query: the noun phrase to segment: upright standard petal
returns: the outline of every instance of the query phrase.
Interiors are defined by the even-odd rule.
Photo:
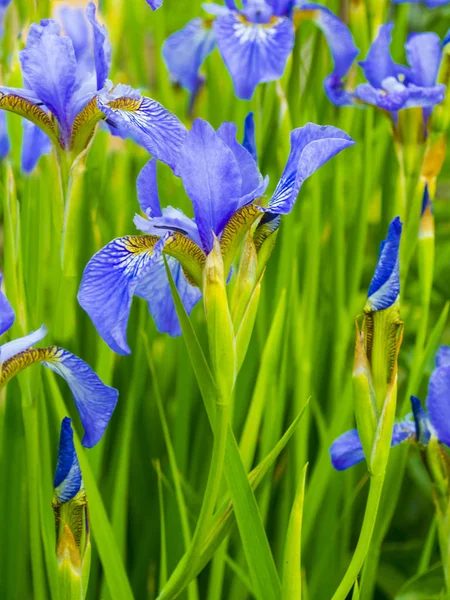
[[[89,27],[86,19],[84,9],[77,7],[73,7],[64,3],[57,8],[57,15],[62,25],[63,32],[71,38],[73,45],[77,62],[77,63],[83,60],[86,54],[90,54],[89,39]]]
[[[428,394],[426,402],[426,406],[432,426],[436,432],[439,440],[450,447],[450,366],[446,361],[445,354],[439,354],[439,363],[442,364],[442,358],[444,363],[442,366],[438,366],[432,373],[429,381]]]
[[[133,296],[140,281],[150,268],[155,257],[154,250],[158,240],[153,236],[126,236],[112,241],[94,255],[87,265],[84,272],[78,295],[78,300],[83,309],[87,312],[100,335],[112,350],[120,354],[127,354],[131,352],[126,340],[126,332]]]
[[[214,234],[218,235],[237,208],[241,194],[242,182],[241,174],[234,155],[230,149],[220,138],[209,123],[200,119],[196,119],[180,153],[177,169],[187,193],[192,202],[196,221],[203,247],[207,254],[212,250]]]
[[[27,43],[26,47],[20,53],[20,61],[24,78],[31,89],[37,94],[40,99],[56,117],[60,125],[64,141],[68,141],[71,129],[71,125],[68,115],[68,109],[75,83],[77,65],[72,40],[67,36],[62,36],[48,33],[37,39],[33,38],[33,43]]]
[[[279,79],[283,74],[287,60],[292,50],[294,42],[294,28],[290,19],[282,17],[275,17],[267,24],[252,23],[236,12],[231,12],[226,15],[218,17],[214,22],[213,26],[216,36],[218,47],[232,78],[236,94],[241,99],[251,99],[256,86],[260,83]]]
[[[163,2],[163,0],[146,0],[147,4],[151,7],[153,11],[156,10],[162,6]]]
[[[118,399],[118,390],[105,385],[87,363],[65,349],[55,347],[54,351],[51,355],[43,364],[63,377],[66,381],[70,388],[85,431],[82,443],[85,447],[92,447],[100,441],[112,415]]]
[[[399,75],[408,73],[408,69],[395,63],[392,59],[390,51],[391,36],[394,23],[387,23],[379,28],[378,36],[375,41],[371,45],[365,60],[359,63],[363,70],[367,80],[373,87],[381,89],[383,80],[389,77],[393,77],[397,78]]]
[[[356,143],[350,137],[340,129],[330,126],[321,126],[309,123],[303,127],[293,130],[291,134],[291,149],[286,166],[267,208],[271,213],[286,214],[291,211],[303,182],[330,159],[344,149]]]
[[[254,117],[253,112],[249,112],[245,119],[244,126],[244,135],[242,144],[244,148],[246,148],[253,158],[256,164],[257,162],[257,150],[255,138],[255,132]]]
[[[0,160],[3,160],[8,154],[10,150],[10,144],[8,132],[7,127],[6,115],[2,110],[0,113]]]
[[[161,217],[162,215],[158,193],[157,180],[157,161],[154,159],[149,160],[140,172],[137,179],[137,189],[138,199],[141,209],[147,216],[156,217]]]
[[[30,348],[34,345],[42,340],[46,336],[48,331],[44,324],[39,329],[25,336],[18,338],[0,346],[0,364],[5,362],[14,356]]]
[[[411,66],[413,83],[418,86],[425,87],[430,87],[435,85],[442,58],[441,40],[437,34],[426,32],[428,33],[411,34],[406,42],[405,47],[408,62]]]
[[[425,445],[430,441],[431,435],[428,416],[426,412],[423,408],[420,399],[414,396],[411,396],[411,401],[413,412],[415,428],[415,436],[417,441],[422,444]]]
[[[96,73],[97,85],[98,90],[102,89],[108,77],[109,71],[111,64],[111,45],[106,27],[98,22],[96,18],[96,8],[94,2],[89,2],[86,8],[86,15],[92,26],[94,42],[94,60]]]
[[[436,365],[437,367],[446,366],[450,367],[450,346],[441,346],[438,351],[436,355]]]
[[[202,78],[199,74],[199,70],[205,59],[212,51],[215,46],[215,36],[210,22],[200,18],[196,18],[188,23],[184,28],[168,37],[165,41],[162,48],[163,58],[173,80],[192,93],[195,93],[198,87],[202,82]]]
[[[98,102],[99,107],[107,118],[107,122],[114,130],[116,134],[122,137],[130,137],[137,143],[145,148],[156,158],[167,164],[173,169],[176,164],[180,148],[187,134],[187,130],[177,117],[166,109],[162,105],[148,97],[140,97],[135,95],[131,97],[124,96],[110,100],[99,97]]]
[[[32,122],[24,119],[22,124],[23,130],[21,157],[21,165],[23,172],[28,174],[33,171],[42,155],[50,153],[52,148],[52,143],[48,135]]]
[[[163,258],[159,256],[154,262],[151,268],[139,283],[135,291],[135,295],[147,300],[149,311],[153,318],[159,332],[175,336],[181,335],[181,329],[177,315],[171,291]],[[188,315],[200,299],[201,295],[199,288],[192,286],[186,278],[179,262],[169,255],[166,259],[179,294]]]
[[[8,330],[9,330],[13,323],[15,318],[15,314],[13,309],[6,297],[3,293],[1,289],[2,279],[3,281],[3,276],[0,272],[0,336]],[[0,351],[0,361],[2,361],[1,354],[1,348]]]
[[[387,238],[381,243],[378,261],[373,278],[370,285],[368,293],[367,308],[372,311],[384,310],[394,304],[398,297],[400,290],[399,267],[399,251],[402,229],[402,224],[398,216],[391,223],[389,227]]]
[[[81,472],[73,440],[73,431],[71,425],[71,418],[65,417],[62,422],[61,427],[57,466],[54,479],[55,495],[61,503],[66,503],[77,495],[82,486],[82,479]]]

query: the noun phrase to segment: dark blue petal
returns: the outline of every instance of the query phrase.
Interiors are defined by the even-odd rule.
[[[61,427],[57,466],[54,481],[55,494],[61,503],[65,503],[75,497],[82,487],[82,479],[81,472],[73,440],[73,431],[71,425],[71,419],[65,417],[62,422]]]
[[[21,155],[21,165],[23,172],[28,174],[33,171],[39,159],[42,155],[50,153],[52,148],[52,143],[47,134],[34,124],[26,119],[23,119],[22,123],[23,127],[23,131]]]
[[[303,182],[331,158],[344,149],[354,144],[353,140],[345,133],[339,129],[331,126],[321,126],[309,123],[303,127],[293,130],[291,134],[291,149],[286,166],[281,178],[267,207],[270,212],[281,214],[286,214],[291,211]]]
[[[438,351],[436,355],[436,359],[435,359],[437,367],[446,366],[450,367],[450,346],[441,346]]]
[[[369,287],[367,304],[371,311],[375,311],[385,309],[392,305],[397,300],[400,291],[399,268],[399,251],[402,229],[402,224],[398,216],[391,223],[389,227],[387,238],[381,243],[378,261],[373,278]]]
[[[164,208],[160,217],[154,217],[144,218],[139,215],[135,215],[134,222],[136,226],[139,230],[152,235],[160,236],[168,232],[177,232],[187,236],[199,246],[202,245],[197,226],[194,220],[189,218],[179,209],[169,206]]]
[[[71,124],[68,117],[68,109],[75,83],[77,65],[72,41],[69,37],[47,32],[54,30],[54,23],[41,27],[42,31],[30,30],[26,46],[20,53],[20,61],[23,75],[28,85],[39,98],[56,117],[60,125],[64,140],[68,141],[71,130]]]
[[[3,160],[8,154],[10,150],[10,144],[8,132],[7,127],[6,115],[4,111],[0,111],[0,159]]]
[[[141,170],[137,179],[137,188],[138,200],[142,211],[149,216],[154,217],[158,217],[162,216],[158,194],[157,179],[157,162],[155,159],[151,159]]]
[[[366,60],[359,63],[363,69],[367,80],[374,88],[382,88],[382,84],[383,80],[389,77],[393,77],[397,78],[399,74],[404,74],[408,71],[406,68],[396,64],[392,59],[390,51],[391,36],[394,23],[388,23],[380,27],[377,38],[371,45],[367,55]]]
[[[423,87],[430,87],[435,85],[442,58],[441,42],[439,36],[434,33],[414,33],[409,36],[405,46],[407,58],[412,70],[411,77],[413,83],[418,86]]]
[[[112,415],[118,399],[118,390],[105,385],[87,363],[66,350],[59,348],[51,360],[43,362],[44,365],[60,375],[65,379],[71,390],[85,433],[82,443],[86,447],[92,447],[100,441]]]
[[[177,117],[166,109],[162,105],[148,97],[141,97],[134,103],[120,107],[113,107],[108,105],[108,99],[99,98],[98,103],[100,108],[106,116],[110,125],[115,129],[116,134],[122,137],[129,137],[145,148],[156,158],[174,168],[177,161],[179,151],[188,131]],[[120,104],[120,98],[116,101]]]
[[[212,27],[201,19],[197,18],[188,23],[184,28],[168,37],[163,45],[162,52],[165,63],[173,80],[192,93],[194,93],[202,82],[198,72],[205,59],[215,47],[215,36]]]
[[[272,8],[273,14],[277,16],[288,16],[294,3],[294,0],[267,0],[267,2]]]
[[[99,24],[96,18],[96,8],[94,2],[89,2],[86,8],[86,15],[92,26],[94,39],[94,60],[96,73],[97,85],[98,90],[102,89],[108,77],[109,71],[111,64],[111,45],[106,27],[103,25]]]
[[[345,470],[364,460],[364,453],[357,429],[353,429],[343,434],[334,441],[329,450],[332,464],[334,468],[340,471]]]
[[[359,51],[355,44],[351,33],[348,27],[331,11],[327,8],[319,4],[312,3],[301,6],[300,10],[314,11],[313,19],[316,24],[324,33],[332,55],[334,66],[332,75],[341,79],[348,73]]]
[[[0,346],[0,362],[5,362],[17,354],[30,348],[42,340],[46,335],[48,330],[43,324],[39,329],[25,336],[18,338]]]
[[[208,122],[196,118],[180,153],[177,169],[187,193],[193,205],[196,222],[204,250],[209,254],[213,245],[213,233],[219,235],[228,220],[238,207],[241,194],[242,180],[237,162],[233,153],[214,130]]]
[[[413,412],[415,427],[415,437],[421,444],[425,445],[429,442],[431,435],[428,416],[422,406],[420,399],[414,396],[411,396],[411,401]]]
[[[425,184],[424,189],[423,197],[422,199],[421,216],[423,215],[428,206],[431,206],[431,201],[428,186],[428,184]]]
[[[346,91],[344,82],[340,78],[335,76],[333,74],[325,78],[324,83],[324,88],[328,98],[331,102],[337,106],[350,106],[354,104],[354,96],[353,92]]]
[[[248,99],[252,97],[254,90],[259,83],[272,81],[280,78],[285,70],[286,62],[292,50],[294,42],[294,28],[292,22],[287,18],[277,18],[269,24],[265,25],[253,24],[247,21],[237,13],[231,12],[227,15],[218,17],[213,24],[219,49],[232,78],[236,94],[239,98]]]
[[[153,11],[161,7],[163,3],[163,0],[146,0],[148,4],[149,4]]]
[[[220,138],[230,149],[234,155],[240,171],[242,180],[241,197],[248,195],[255,191],[259,186],[261,182],[261,177],[255,161],[249,151],[236,141],[237,128],[234,123],[224,122],[217,131],[217,134]]]
[[[432,426],[436,432],[439,440],[450,447],[450,366],[446,364],[444,358],[444,365],[436,368],[433,372],[429,381],[428,394],[426,402],[426,406]],[[439,360],[443,359],[441,355]]]
[[[181,331],[163,259],[161,255],[154,262],[151,268],[138,285],[134,294],[148,301],[149,311],[153,318],[159,332],[175,336],[181,335]],[[202,296],[199,288],[192,286],[187,280],[179,263],[171,256],[166,258],[179,294],[188,315]]]
[[[257,151],[255,137],[255,132],[254,117],[253,112],[249,112],[245,119],[244,126],[244,136],[242,144],[248,151],[251,155],[257,164]]]
[[[15,318],[15,314],[13,309],[6,297],[1,290],[1,284],[4,276],[0,273],[0,336],[4,334],[8,330],[9,330],[13,323]],[[4,360],[1,356],[1,349],[0,352],[0,362]]]
[[[127,354],[131,353],[126,340],[126,330],[133,296],[139,282],[150,268],[155,256],[151,248],[145,245],[144,241],[137,237],[129,236],[115,239],[95,254],[86,266],[78,294],[78,300],[83,309],[88,313],[98,332],[112,350],[120,354]]]

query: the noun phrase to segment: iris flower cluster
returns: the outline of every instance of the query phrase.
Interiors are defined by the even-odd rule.
[[[25,172],[32,171],[41,155],[49,151],[52,143],[58,154],[70,157],[69,165],[88,145],[99,122],[106,121],[112,133],[121,137],[130,137],[149,151],[153,156],[170,165],[174,165],[178,149],[186,134],[186,130],[177,117],[165,109],[162,105],[127,85],[112,83],[108,78],[111,62],[111,47],[106,28],[97,21],[95,4],[89,1],[85,13],[80,9],[63,6],[59,12],[60,23],[53,19],[44,19],[30,27],[25,48],[19,53],[23,82],[23,88],[0,87],[0,108],[13,112],[25,118],[22,154],[22,167]]]

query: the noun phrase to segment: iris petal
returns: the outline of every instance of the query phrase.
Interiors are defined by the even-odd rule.
[[[418,86],[425,87],[429,87],[435,85],[442,58],[441,42],[439,36],[434,33],[422,33],[418,34],[411,34],[406,42],[405,47],[408,62],[412,68],[413,78],[413,83]]]
[[[27,45],[20,53],[20,61],[23,75],[29,86],[37,95],[40,99],[57,118],[61,128],[64,139],[67,140],[72,126],[68,118],[68,108],[74,87],[77,65],[72,40],[68,37],[45,32],[38,37],[30,27],[31,44],[27,41]]]
[[[354,144],[353,140],[345,133],[339,129],[331,126],[319,126],[313,123],[309,123],[303,127],[296,129],[291,133],[291,149],[286,166],[267,208],[271,213],[286,214],[291,211],[303,182],[325,163],[334,156],[344,149]]]
[[[215,46],[215,36],[211,26],[206,24],[202,19],[196,18],[188,23],[184,28],[168,37],[163,45],[162,51],[164,60],[173,80],[192,93],[194,93],[202,82],[198,72],[206,57],[211,53]]]
[[[159,236],[166,232],[177,232],[187,236],[199,246],[201,246],[201,242],[197,226],[194,221],[188,217],[180,210],[169,206],[164,208],[160,217],[151,217],[147,219],[136,214],[134,221],[137,228],[142,231],[149,234]]]
[[[25,119],[24,119],[22,124],[23,126],[23,131],[21,157],[21,162],[22,170],[26,173],[31,173],[34,169],[39,159],[42,155],[50,153],[52,148],[52,143],[48,135],[33,123]]]
[[[0,336],[4,334],[8,330],[9,330],[13,323],[15,318],[15,314],[13,309],[6,297],[1,290],[1,285],[3,276],[0,272]],[[2,360],[1,357],[1,348],[0,351],[0,360]]]
[[[294,28],[292,23],[289,19],[276,17],[268,24],[252,24],[236,12],[231,12],[226,15],[220,16],[215,20],[213,25],[219,49],[232,78],[236,94],[240,99],[251,99],[256,86],[260,83],[279,79],[283,74],[287,60],[292,50],[294,42]]]
[[[438,367],[445,366],[449,366],[450,368],[450,346],[441,346],[438,351],[436,355],[436,366]]]
[[[391,223],[389,227],[387,238],[381,243],[378,261],[374,275],[369,288],[367,305],[370,310],[375,311],[385,309],[392,305],[397,299],[400,291],[399,268],[399,251],[402,229],[402,224],[398,216]]]
[[[108,33],[104,25],[101,25],[96,18],[96,8],[94,2],[89,2],[86,8],[86,15],[92,26],[94,39],[94,58],[98,90],[102,89],[108,77],[109,71],[111,64],[111,42],[110,44]]]
[[[154,159],[149,160],[140,172],[137,179],[137,188],[138,200],[142,211],[147,214],[149,213],[153,217],[160,217],[162,215],[158,193],[157,180],[157,161]]]
[[[175,336],[181,335],[181,330],[174,303],[163,259],[161,255],[154,262],[148,272],[139,283],[134,294],[148,301],[149,311],[153,318],[159,332]],[[193,308],[201,298],[201,291],[189,283],[184,274],[180,263],[169,255],[166,259],[179,294],[188,315],[190,314]]]
[[[359,63],[363,70],[367,80],[374,88],[382,88],[382,81],[388,77],[393,77],[397,78],[399,74],[404,74],[408,72],[407,68],[396,64],[392,59],[390,51],[391,36],[394,23],[387,23],[379,28],[378,35],[375,41],[371,45],[365,60]]]
[[[118,390],[105,385],[87,363],[66,350],[59,348],[48,361],[43,362],[44,365],[60,375],[65,379],[70,388],[85,431],[82,443],[85,447],[92,447],[99,442],[108,424],[117,402],[118,396]]]
[[[238,202],[241,195],[242,180],[237,162],[231,150],[220,138],[209,123],[200,119],[196,119],[181,151],[177,167],[187,193],[193,204],[195,217],[203,247],[206,252],[210,252],[213,245],[213,233],[218,235],[230,217],[238,207]]]
[[[244,126],[244,136],[242,144],[243,147],[246,148],[253,158],[256,164],[257,162],[257,151],[255,137],[255,132],[254,117],[253,112],[249,112],[245,119]]]
[[[0,112],[0,159],[3,160],[8,154],[10,150],[10,144],[7,126],[6,116],[4,112]]]
[[[162,105],[148,97],[121,97],[115,100],[107,101],[99,97],[98,101],[99,107],[106,116],[109,124],[114,128],[116,134],[122,137],[130,137],[145,148],[156,158],[174,168],[176,164],[180,148],[187,134],[186,129],[175,115],[165,109]]]
[[[18,338],[0,346],[0,361],[1,363],[5,362],[14,356],[30,348],[34,345],[42,340],[46,336],[48,331],[45,325],[42,325],[39,329],[25,336]]]
[[[433,372],[429,381],[428,394],[426,402],[426,406],[432,426],[436,432],[440,441],[450,447],[450,404],[449,400],[450,396],[450,365],[446,364],[444,357],[444,365],[436,368]],[[442,362],[442,356],[441,354],[438,361]]]
[[[65,503],[75,497],[80,490],[82,485],[82,479],[81,472],[73,440],[73,431],[71,425],[71,419],[65,417],[62,422],[61,427],[57,466],[54,479],[55,494],[61,503]]]
[[[149,5],[152,9],[153,11],[156,10],[162,6],[163,2],[163,0],[146,0]]]
[[[149,236],[129,236],[115,239],[95,254],[86,266],[78,294],[78,300],[83,309],[88,313],[98,332],[111,349],[120,354],[127,354],[131,353],[126,340],[126,331],[133,295],[139,282],[149,269],[154,259],[154,250],[157,242],[156,238]]]

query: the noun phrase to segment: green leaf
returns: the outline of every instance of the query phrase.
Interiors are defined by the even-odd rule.
[[[445,582],[442,567],[440,564],[433,567],[424,573],[413,577],[406,582],[395,596],[395,600],[431,600],[444,598]]]

